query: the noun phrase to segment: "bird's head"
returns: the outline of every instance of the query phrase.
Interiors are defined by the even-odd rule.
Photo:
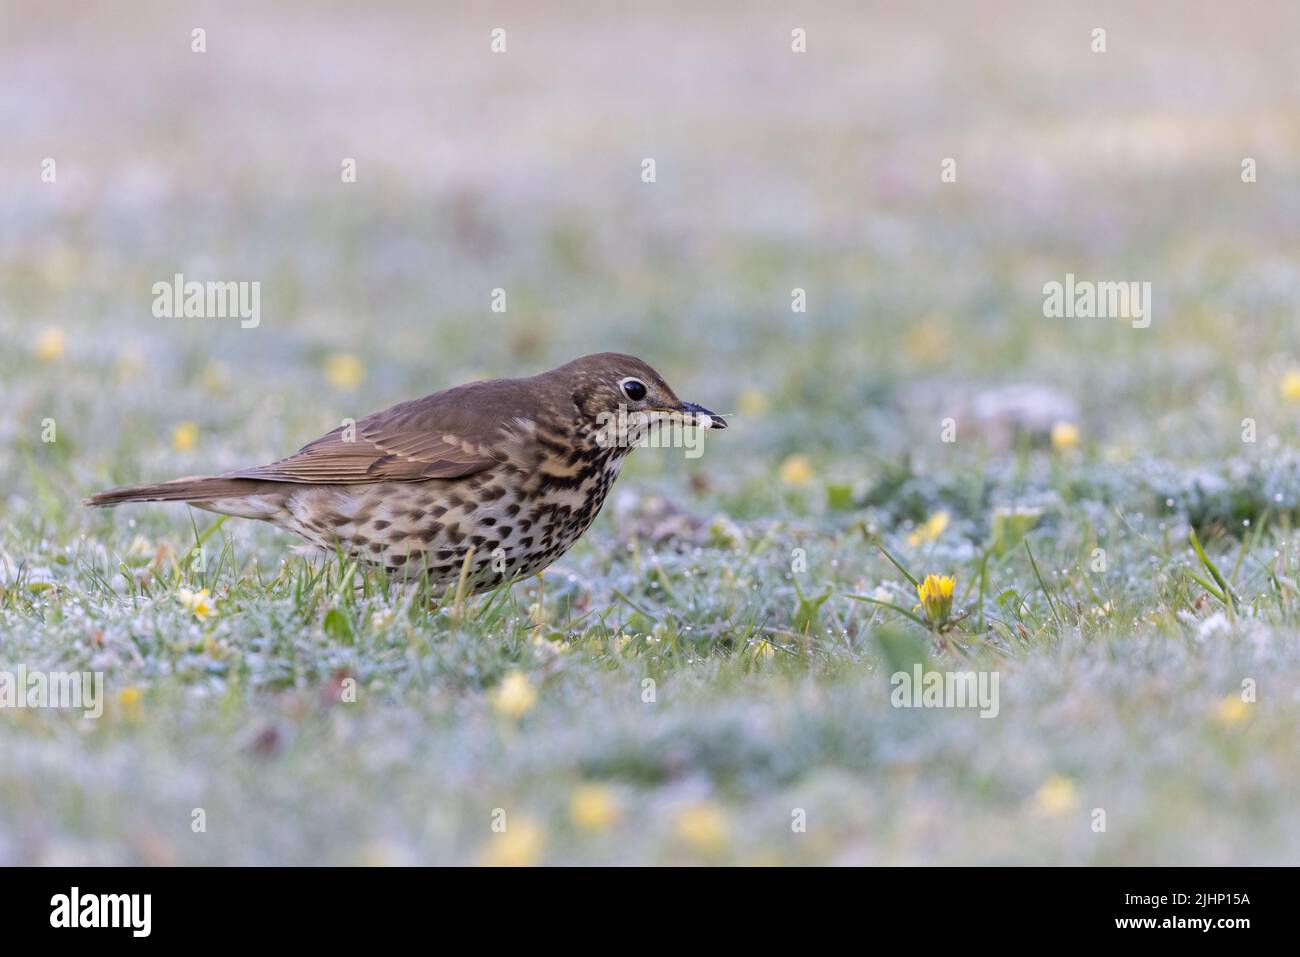
[[[553,378],[554,387],[561,389],[589,427],[627,430],[633,442],[654,422],[677,423],[707,429],[725,429],[727,424],[724,418],[697,404],[681,400],[659,374],[646,363],[632,356],[618,353],[599,353],[579,358],[544,375]],[[615,440],[618,445],[629,436],[623,436]]]

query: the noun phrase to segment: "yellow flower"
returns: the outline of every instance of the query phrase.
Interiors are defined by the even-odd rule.
[[[129,717],[135,718],[139,717],[143,695],[140,689],[133,686],[121,690],[117,696],[117,703]]]
[[[946,529],[950,523],[950,514],[946,511],[940,511],[933,514],[920,526],[909,535],[908,539],[909,545],[916,546],[936,540]]]
[[[769,406],[768,400],[763,392],[754,388],[745,388],[739,395],[737,401],[738,412],[745,416],[759,417],[765,414]]]
[[[1054,448],[1061,451],[1072,450],[1078,446],[1080,435],[1078,427],[1072,423],[1063,421],[1058,421],[1051,426],[1051,443]]]
[[[178,592],[178,598],[183,606],[192,613],[201,621],[204,621],[214,613],[215,609],[211,601],[208,588],[204,588],[196,592],[186,588],[181,588]]]
[[[917,607],[922,608],[929,623],[933,625],[941,625],[947,622],[951,611],[952,599],[955,583],[955,577],[930,574],[917,586],[920,602]]]
[[[1075,785],[1069,778],[1059,775],[1053,775],[1040,787],[1035,796],[1035,802],[1038,809],[1043,813],[1054,816],[1070,813],[1077,805],[1078,801]]]
[[[751,658],[756,662],[761,662],[771,658],[775,655],[775,649],[773,645],[765,639],[760,638],[752,642],[747,646],[746,650]]]
[[[65,351],[65,336],[62,330],[50,328],[41,332],[37,339],[36,346],[36,356],[43,361],[52,361],[61,358]]]
[[[1250,716],[1250,704],[1242,700],[1239,695],[1231,695],[1218,702],[1214,709],[1213,714],[1216,721],[1225,727],[1234,727],[1248,720]]]
[[[715,804],[705,801],[701,801],[688,806],[678,812],[674,825],[676,834],[693,849],[702,854],[715,855],[724,850],[729,840],[729,831],[726,818],[721,809]]]
[[[545,835],[540,825],[531,819],[523,817],[515,817],[509,821],[505,830],[492,836],[490,845],[484,855],[484,864],[496,867],[532,867],[540,863],[545,843]]]
[[[192,421],[187,421],[179,424],[174,428],[172,436],[172,444],[175,451],[186,452],[191,450],[195,447],[199,433],[198,424]]]
[[[779,477],[784,484],[794,486],[805,485],[814,478],[814,472],[811,465],[805,456],[796,454],[788,457],[782,462],[779,468]]]
[[[490,698],[493,708],[500,714],[516,721],[533,708],[537,700],[537,693],[529,681],[526,675],[518,671],[508,673],[498,687],[491,693]]]
[[[330,356],[327,360],[325,368],[325,373],[327,380],[330,384],[343,389],[354,390],[364,380],[366,373],[365,367],[359,359],[351,354],[338,353]]]
[[[603,831],[610,827],[617,821],[620,812],[614,792],[608,786],[589,784],[576,787],[570,799],[569,810],[570,817],[574,824],[583,830],[594,831]]]
[[[1281,392],[1284,399],[1289,402],[1300,402],[1300,369],[1290,369],[1284,375],[1281,382]]]

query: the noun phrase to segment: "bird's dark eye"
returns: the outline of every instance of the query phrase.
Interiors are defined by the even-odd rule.
[[[622,384],[622,388],[627,397],[633,401],[639,401],[645,398],[647,392],[647,388],[641,381],[634,379],[627,379]]]

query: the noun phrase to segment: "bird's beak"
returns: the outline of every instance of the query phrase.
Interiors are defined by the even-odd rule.
[[[682,402],[677,411],[687,416],[689,423],[703,428],[726,429],[728,424],[723,417],[706,409],[699,405],[688,402]]]

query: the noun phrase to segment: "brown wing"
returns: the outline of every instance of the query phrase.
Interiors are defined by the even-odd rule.
[[[526,391],[516,388],[516,380],[496,380],[471,384],[398,405],[358,421],[350,432],[345,425],[306,445],[294,455],[266,466],[228,473],[224,477],[303,483],[348,484],[386,481],[415,481],[433,478],[457,478],[475,473],[505,460],[504,443],[516,418],[531,418],[534,411]]]

